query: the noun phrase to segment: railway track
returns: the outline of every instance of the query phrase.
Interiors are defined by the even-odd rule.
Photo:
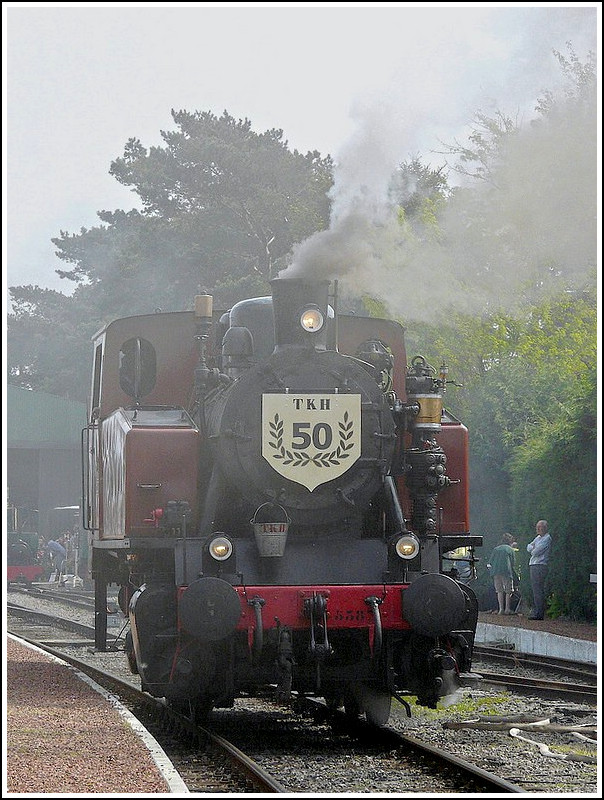
[[[482,645],[474,645],[474,661],[492,661],[512,668],[527,667],[576,678],[583,683],[597,686],[597,666],[593,664],[583,664],[555,657],[524,653],[515,651]]]
[[[571,702],[582,703],[594,706],[597,702],[597,687],[592,685],[537,679],[521,676],[488,672],[481,669],[482,683],[502,690],[537,695],[550,698],[554,697]]]
[[[44,651],[61,658],[84,673],[113,694],[137,717],[160,743],[180,776],[191,792],[245,792],[282,793],[288,791],[279,781],[225,737],[195,723],[122,679],[66,654],[62,650],[44,645],[27,636],[20,638],[41,647]],[[445,752],[388,729],[378,729],[360,720],[353,723],[343,715],[300,698],[291,710],[291,714],[302,714],[330,724],[331,732],[322,734],[322,745],[326,752],[341,738],[354,737],[363,755],[366,749],[382,771],[388,763],[391,770],[406,772],[427,769],[438,777],[439,783],[449,787],[477,791],[522,792],[520,788]],[[393,763],[392,750],[401,751]],[[376,745],[384,754],[375,754]]]
[[[597,703],[597,684],[598,678],[596,665],[582,664],[550,656],[542,656],[495,648],[479,645],[474,648],[475,658],[486,663],[492,662],[505,668],[506,672],[492,672],[481,667],[477,668],[483,679],[483,684],[507,690],[536,694],[546,697],[556,696],[581,703],[593,704]],[[577,683],[566,680],[555,680],[550,677],[543,677],[543,673],[577,679]],[[517,670],[534,670],[538,675],[528,676],[517,674]]]
[[[485,792],[521,793],[523,790],[518,786],[486,771],[467,761],[399,731],[386,727],[377,728],[361,719],[350,721],[345,712],[330,710],[323,702],[310,698],[299,698],[296,702],[297,708],[307,714],[325,721],[337,729],[351,731],[362,740],[377,742],[388,751],[397,749],[405,752],[406,757],[413,756],[422,760],[427,759],[433,762],[434,769],[440,771],[455,771],[462,786],[476,786],[472,791]]]
[[[227,738],[196,724],[169,708],[164,703],[141,692],[132,684],[65,653],[65,647],[75,645],[72,638],[62,640],[52,631],[55,625],[63,626],[66,620],[55,621],[48,615],[9,604],[12,632],[70,663],[118,696],[164,746],[165,731],[169,730],[172,738],[176,727],[181,742],[175,753],[172,744],[167,752],[176,768],[192,791],[200,791],[200,785],[224,786],[225,777],[215,778],[216,770],[208,759],[208,742],[217,756],[220,774],[225,757],[232,762],[237,775],[244,775],[239,780],[239,791],[260,791],[275,793],[286,791],[279,782]],[[392,730],[378,729],[360,720],[352,721],[342,714],[328,710],[325,706],[305,699],[297,699],[288,713],[313,718],[321,725],[329,723],[329,731],[321,733],[323,749],[328,753],[330,742],[337,748],[339,739],[352,737],[357,741],[356,748],[370,750],[372,759],[380,763],[379,769],[411,772],[429,769],[450,787],[462,789],[472,786],[474,791],[519,792],[523,790],[496,776],[479,769],[457,757]],[[200,750],[204,774],[202,778],[196,768],[191,776],[191,763],[200,764]],[[69,634],[76,628],[79,633],[86,633],[86,625],[71,623]],[[78,642],[93,645],[93,628],[88,628],[89,638]],[[181,754],[183,738],[194,751]],[[383,751],[383,757],[375,751],[377,742]],[[400,754],[393,763],[392,752],[396,750]]]
[[[275,716],[275,710],[269,712],[246,714],[245,710],[238,711],[239,702],[234,709],[214,711],[212,715],[212,731],[227,741],[234,740],[236,749],[253,753],[252,761],[257,760],[268,764],[268,771],[279,776],[280,764],[293,761],[299,751],[306,736],[315,737],[321,741],[321,756],[325,759],[330,758],[330,736],[343,738],[349,743],[354,739],[358,748],[369,747],[368,756],[361,748],[358,760],[375,759],[377,774],[387,776],[389,770],[394,770],[397,777],[391,780],[400,780],[402,774],[421,774],[421,781],[426,781],[425,764],[434,763],[434,772],[450,775],[456,774],[463,788],[453,785],[450,778],[444,791],[467,791],[468,786],[478,787],[470,791],[488,792],[497,791],[508,793],[522,790],[511,781],[500,778],[486,770],[474,768],[478,771],[471,775],[464,763],[469,764],[466,760],[450,754],[448,766],[442,761],[436,767],[436,759],[448,756],[438,753],[438,748],[433,748],[434,752],[430,752],[430,745],[403,734],[403,739],[400,733],[382,746],[384,757],[375,752],[377,730],[380,737],[395,734],[370,726],[370,743],[363,744],[363,736],[355,724],[355,732],[336,721],[320,720],[314,723],[322,727],[316,734],[308,730],[308,721],[300,726],[295,720],[295,714],[302,712],[299,703],[288,710],[282,708],[277,714],[276,732],[272,731],[270,722],[264,731],[259,727],[258,722],[261,716]],[[65,648],[83,647],[92,651],[94,640],[93,626],[80,625],[70,626],[70,630],[60,635],[58,630],[53,631],[49,615],[37,612],[31,617],[31,610],[19,607],[15,602],[9,606],[9,618],[11,626],[21,627],[22,632],[32,623],[36,628],[35,636],[39,640],[53,643],[62,658]],[[198,744],[193,744],[193,749],[185,759],[186,764],[196,763],[206,758],[205,753]],[[290,751],[281,753],[279,748],[288,737],[284,733],[289,727],[294,731]],[[251,740],[241,739],[240,730],[255,730]],[[198,773],[190,780],[194,790],[198,790],[201,779]],[[503,676],[504,680],[512,692],[517,692],[521,683],[511,687],[509,676]],[[121,663],[125,662],[122,652],[115,652],[113,657]],[[202,762],[202,773],[211,775],[211,768]],[[188,730],[185,736],[197,741],[198,735]],[[318,714],[315,708],[312,714],[308,711],[303,712],[306,717]],[[304,790],[295,785],[294,791],[307,790],[301,778]],[[397,758],[394,767],[392,754],[396,750]],[[316,784],[311,782],[315,791],[323,791]],[[240,729],[233,737],[233,726]],[[497,679],[489,675],[489,684]],[[494,782],[499,781],[498,788],[493,790]],[[256,742],[258,735],[262,741],[261,746]],[[359,791],[368,791],[367,787],[355,789]],[[122,650],[118,641],[115,650]],[[288,785],[288,780],[280,780],[283,784]],[[248,787],[237,791],[251,791]],[[65,621],[61,620],[57,624],[64,625]],[[336,752],[339,745],[333,743]],[[583,697],[580,702],[589,702]],[[438,793],[442,788],[433,789]],[[404,760],[399,755],[404,752]],[[225,791],[217,788],[213,791]],[[74,632],[79,635],[74,639]],[[562,692],[564,687],[557,687]],[[309,757],[309,764],[314,756]],[[390,780],[384,776],[386,783]],[[267,743],[270,750],[267,754]],[[308,768],[306,764],[301,769]],[[334,762],[338,760],[336,754]]]

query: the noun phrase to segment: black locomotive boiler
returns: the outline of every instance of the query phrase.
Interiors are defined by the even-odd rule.
[[[403,328],[394,321],[340,314],[328,281],[273,279],[272,296],[241,301],[226,313],[213,313],[210,295],[197,295],[194,311],[154,314],[116,320],[95,336],[90,421],[84,436],[85,525],[94,532],[92,565],[96,597],[96,646],[105,648],[107,585],[118,583],[124,612],[129,614],[128,660],[147,691],[201,716],[213,707],[230,707],[240,694],[298,693],[322,697],[380,725],[388,718],[392,696],[412,695],[429,707],[471,677],[471,661],[478,607],[472,590],[443,571],[443,553],[481,544],[481,538],[469,534],[467,429],[443,407],[447,368],[438,373],[419,355],[407,365]]]

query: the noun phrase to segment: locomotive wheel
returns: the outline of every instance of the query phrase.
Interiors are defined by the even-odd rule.
[[[202,724],[206,722],[213,708],[212,701],[197,699],[193,704],[191,717],[193,722],[198,724]]]
[[[391,697],[390,693],[362,683],[352,686],[353,702],[359,710],[357,715],[364,711],[367,722],[376,726],[380,726],[385,725],[390,715],[391,705]],[[348,713],[345,700],[345,708],[347,715]]]
[[[342,696],[339,694],[326,694],[324,697],[326,704],[327,708],[333,711],[336,711],[343,706]]]
[[[386,724],[390,715],[391,705],[391,697],[389,693],[379,692],[368,692],[364,699],[364,709],[367,721],[376,726],[381,726]]]
[[[360,716],[361,712],[361,708],[356,698],[351,695],[344,697],[343,705],[346,717],[352,720],[357,720]]]
[[[177,713],[187,717],[191,717],[192,715],[191,705],[188,699],[176,698],[172,697],[167,700],[167,705]]]
[[[128,662],[129,667],[132,674],[138,674],[138,668],[135,655],[132,634],[129,630],[125,638],[125,643],[124,647],[126,654]]]
[[[193,722],[199,724],[206,722],[209,715],[213,708],[213,703],[209,700],[203,700],[199,698],[193,700],[180,698],[171,698],[168,702],[169,706],[178,713],[189,718]]]

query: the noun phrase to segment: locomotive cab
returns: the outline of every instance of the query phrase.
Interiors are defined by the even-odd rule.
[[[468,531],[467,429],[443,409],[445,382],[420,355],[407,366],[403,328],[393,321],[339,314],[329,282],[279,278],[271,282],[271,296],[241,301],[228,312],[214,313],[209,295],[197,296],[194,312],[152,315],[115,321],[96,337],[90,424],[85,433],[85,503],[89,527],[94,530],[93,569],[97,599],[97,648],[106,646],[106,585],[120,583],[123,609],[129,613],[128,659],[147,691],[198,711],[232,704],[239,693],[259,693],[276,684],[285,696],[292,690],[325,696],[333,705],[342,703],[380,724],[387,718],[391,697],[409,693],[430,706],[469,676],[478,605],[470,588],[442,572],[442,553],[482,543]]]

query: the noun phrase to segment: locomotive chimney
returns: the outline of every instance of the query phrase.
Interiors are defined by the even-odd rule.
[[[288,278],[270,280],[272,293],[275,334],[275,351],[291,348],[299,348],[315,350],[327,350],[329,319],[333,312],[328,305],[328,295],[329,281]]]

